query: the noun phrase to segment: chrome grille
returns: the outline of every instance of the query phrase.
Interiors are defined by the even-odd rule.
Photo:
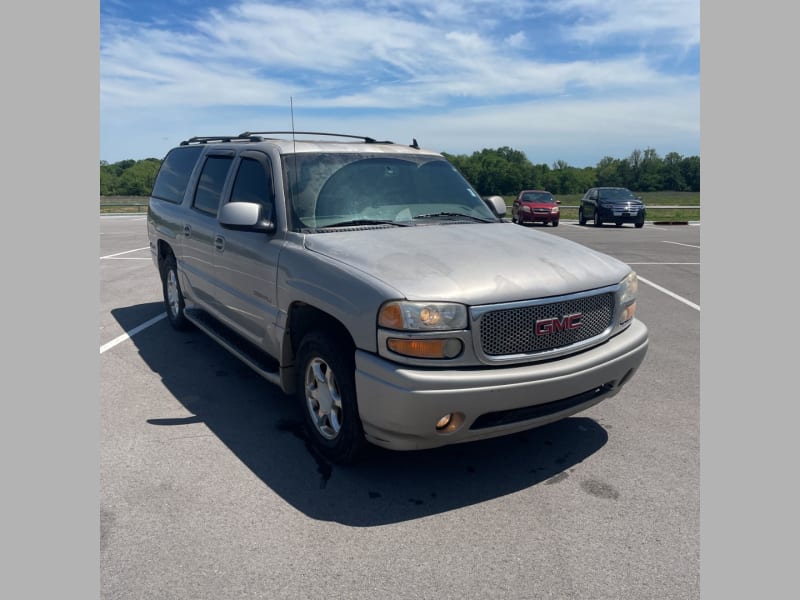
[[[604,293],[596,295],[574,298],[547,304],[534,304],[506,309],[489,311],[480,318],[480,334],[482,351],[489,357],[498,357],[508,355],[538,353],[566,347],[602,334],[611,325],[614,311],[614,293]],[[537,335],[535,329],[536,322],[543,319],[562,319],[566,316],[577,313],[582,314],[580,328],[557,331],[543,335]]]

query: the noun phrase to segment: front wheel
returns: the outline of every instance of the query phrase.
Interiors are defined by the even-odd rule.
[[[313,445],[323,456],[335,463],[346,464],[354,462],[363,449],[365,440],[357,405],[354,375],[354,357],[351,345],[327,333],[313,332],[305,336],[299,347],[297,355],[297,396],[307,430]]]
[[[164,302],[168,319],[173,328],[180,330],[184,330],[188,328],[190,324],[184,315],[185,303],[178,277],[176,261],[175,256],[171,254],[165,259],[162,271],[162,286]]]
[[[635,225],[636,228],[642,228],[644,225],[644,221],[640,222],[636,222]]]
[[[602,221],[599,217],[597,211],[595,211],[593,222],[594,227],[598,227],[602,226]]]
[[[582,207],[581,209],[580,207],[578,215],[579,225],[584,226],[586,225],[587,221],[584,215]]]
[[[558,220],[555,220],[551,222],[553,227],[558,227],[559,223],[559,221]]]

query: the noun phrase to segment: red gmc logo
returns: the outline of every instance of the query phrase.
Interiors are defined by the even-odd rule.
[[[566,330],[573,330],[581,327],[582,313],[574,313],[576,314],[566,315],[560,319],[556,318],[540,319],[535,322],[535,331],[536,335],[546,335]]]

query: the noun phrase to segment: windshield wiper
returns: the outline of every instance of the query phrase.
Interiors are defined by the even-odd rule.
[[[405,227],[410,226],[410,224],[389,220],[365,219],[353,219],[355,220],[344,221],[324,226],[323,228],[331,228],[344,227],[368,225],[389,225],[401,227]]]
[[[439,212],[437,213],[433,213],[417,215],[412,218],[415,219],[423,219],[443,217],[447,217],[464,218],[479,222],[488,223],[493,221],[471,215],[461,213],[453,212]]]

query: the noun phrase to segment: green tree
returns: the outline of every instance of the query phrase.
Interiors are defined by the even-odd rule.
[[[681,173],[690,191],[700,192],[700,157],[696,156],[684,157],[681,162]]]
[[[662,177],[663,161],[654,149],[648,147],[641,155],[638,176],[636,180],[635,189],[639,191],[657,191],[663,189]]]
[[[621,172],[621,160],[606,156],[597,164],[596,171],[596,185],[606,187],[625,187],[623,175]]]
[[[681,171],[682,158],[680,154],[673,152],[669,152],[664,158],[662,170],[662,185],[664,190],[687,191],[688,187]]]

